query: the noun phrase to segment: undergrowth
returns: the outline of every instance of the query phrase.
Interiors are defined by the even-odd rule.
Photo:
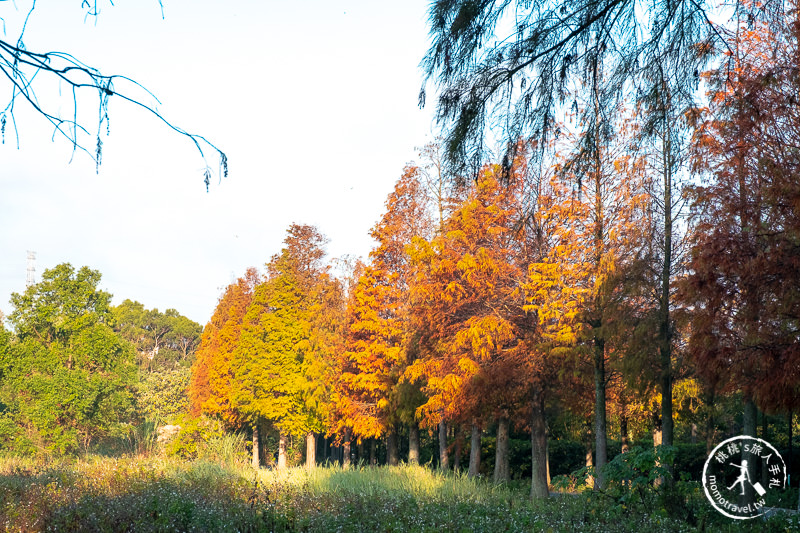
[[[615,491],[562,495],[543,502],[530,502],[526,488],[495,484],[458,475],[438,473],[422,467],[337,468],[293,469],[281,472],[264,468],[256,472],[239,463],[191,462],[159,458],[107,458],[91,457],[78,460],[47,462],[10,458],[0,461],[0,528],[9,531],[277,531],[335,531],[352,532],[393,531],[479,532],[506,531],[646,531],[650,533],[665,531],[764,531],[800,531],[797,521],[786,517],[746,524],[718,519],[707,513],[704,520],[688,519],[662,506],[659,497],[623,500]]]

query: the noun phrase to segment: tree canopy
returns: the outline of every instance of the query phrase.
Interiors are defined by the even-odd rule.
[[[429,8],[429,25],[432,44],[422,62],[426,75],[419,101],[424,106],[427,81],[433,81],[437,92],[437,119],[445,132],[445,153],[455,176],[471,170],[473,176],[497,141],[505,149],[504,163],[510,166],[519,137],[543,140],[558,136],[558,120],[581,99],[597,102],[598,109],[587,108],[583,114],[585,132],[609,137],[610,131],[600,129],[592,132],[595,123],[612,118],[612,110],[624,97],[645,104],[658,101],[668,91],[673,106],[683,110],[694,102],[702,71],[711,58],[722,57],[730,50],[725,23],[717,22],[720,3],[688,0],[588,0],[550,2],[535,0],[435,0]],[[734,19],[754,20],[784,11],[781,2],[754,3],[736,0],[724,14]],[[580,155],[591,158],[591,146]]]
[[[111,295],[99,289],[100,272],[84,267],[77,270],[65,263],[44,272],[40,283],[31,286],[22,294],[12,293],[11,301],[15,309],[9,316],[15,335],[15,342],[5,344],[2,363],[3,375],[0,397],[5,406],[4,415],[18,424],[14,434],[3,437],[60,452],[84,450],[99,438],[116,434],[123,430],[122,424],[134,417],[134,386],[136,375],[133,347],[113,331],[113,315],[109,306]]]

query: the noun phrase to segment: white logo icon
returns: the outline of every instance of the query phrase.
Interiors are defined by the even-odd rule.
[[[786,466],[779,452],[769,443],[762,439],[746,436],[739,436],[723,441],[713,450],[705,462],[703,473],[703,485],[706,496],[714,507],[725,516],[736,519],[747,519],[761,516],[765,511],[765,497],[770,490],[781,491],[787,486],[787,471]],[[766,483],[766,488],[761,481]]]

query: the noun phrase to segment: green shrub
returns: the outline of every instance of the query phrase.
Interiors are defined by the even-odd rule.
[[[188,460],[198,459],[213,439],[219,442],[225,438],[226,433],[225,429],[220,422],[204,416],[195,417],[185,414],[175,419],[175,424],[181,428],[178,434],[165,444],[165,451],[168,456]]]

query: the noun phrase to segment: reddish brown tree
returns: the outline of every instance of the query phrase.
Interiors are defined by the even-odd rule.
[[[696,157],[697,169],[707,171],[712,181],[693,190],[696,227],[691,259],[691,272],[683,289],[683,297],[694,307],[690,348],[702,376],[722,390],[741,390],[745,400],[745,432],[755,432],[754,401],[767,410],[792,410],[800,406],[800,212],[800,110],[796,102],[800,82],[800,29],[795,8],[768,23],[744,20],[730,37],[731,54],[728,64],[707,74],[716,88],[710,107],[697,114]]]

